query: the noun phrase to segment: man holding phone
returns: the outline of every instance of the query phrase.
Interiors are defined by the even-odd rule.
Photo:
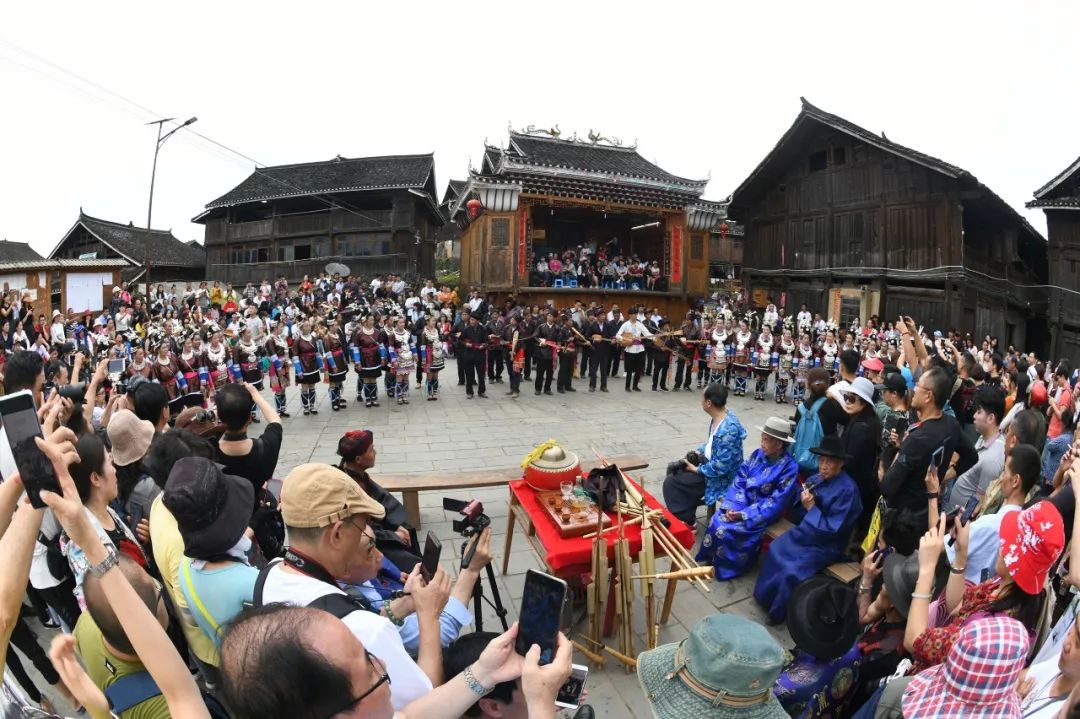
[[[984,385],[977,390],[973,401],[974,411],[973,415],[974,427],[980,436],[974,446],[978,456],[975,465],[958,476],[955,461],[951,462],[943,478],[945,482],[944,505],[945,512],[964,507],[970,497],[977,493],[985,493],[990,483],[1001,474],[1005,461],[1005,441],[999,427],[1005,411],[1004,395],[999,388]]]
[[[885,501],[882,517],[882,528],[889,533],[893,546],[902,554],[907,555],[916,551],[920,537],[925,533],[928,525],[927,495],[925,477],[934,453],[940,449],[940,463],[936,465],[939,481],[943,480],[955,452],[958,456],[957,471],[964,472],[975,463],[977,456],[972,445],[963,439],[960,427],[955,418],[942,413],[953,385],[948,374],[941,367],[931,367],[919,376],[912,398],[912,404],[918,416],[918,422],[911,426],[901,443],[896,457],[886,470],[882,485],[882,495]]]

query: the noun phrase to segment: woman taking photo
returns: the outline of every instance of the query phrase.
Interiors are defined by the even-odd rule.
[[[80,460],[70,466],[70,472],[90,523],[107,549],[114,553],[127,555],[145,569],[147,565],[145,557],[134,534],[109,505],[118,497],[118,484],[115,466],[101,439],[96,434],[91,433],[81,436],[75,445]],[[85,603],[82,596],[82,583],[91,564],[82,548],[65,536],[61,536],[61,548],[68,561],[76,580],[75,593],[81,608],[85,610]]]

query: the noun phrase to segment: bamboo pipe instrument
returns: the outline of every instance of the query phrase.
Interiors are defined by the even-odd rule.
[[[704,577],[711,576],[714,570],[711,566],[700,566],[687,569],[642,575],[635,575],[632,579],[688,579],[696,577]]]
[[[657,542],[659,542],[673,563],[681,569],[691,569],[698,566],[696,562],[690,559],[685,555],[678,552],[675,547],[681,548],[677,541],[661,532],[657,532],[654,536]],[[697,585],[703,591],[707,593],[711,592],[710,588],[701,577],[690,577],[689,580]]]
[[[588,659],[593,662],[601,666],[603,666],[606,662],[606,657],[587,648],[582,644],[575,640],[571,640],[573,647]]]
[[[584,538],[589,539],[614,531],[618,529],[617,525],[613,525],[603,529],[599,532],[595,531],[585,535]],[[640,515],[631,519],[624,521],[624,527],[627,526],[635,525],[642,522],[644,520]],[[651,510],[648,514],[651,516],[658,516],[663,514],[660,510]]]
[[[637,660],[613,649],[600,642],[596,642],[581,635],[586,640],[602,649],[627,666],[636,670],[637,666]]]

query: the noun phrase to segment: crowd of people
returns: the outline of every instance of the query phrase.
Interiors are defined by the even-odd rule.
[[[535,287],[572,287],[629,290],[664,291],[668,288],[659,261],[643,259],[635,254],[624,257],[618,254],[608,256],[608,245],[594,246],[579,246],[575,249],[568,249],[561,253],[553,252],[535,254],[530,284]]]
[[[82,316],[56,312],[48,329],[27,298],[12,297],[1,307],[3,393],[30,392],[43,430],[38,445],[56,476],[61,492],[41,492],[42,508],[29,503],[10,446],[0,440],[0,550],[9,564],[0,578],[0,638],[7,640],[3,694],[8,716],[48,707],[50,690],[95,717],[461,717],[554,716],[556,693],[570,675],[572,646],[561,634],[553,662],[541,664],[537,646],[523,656],[514,651],[517,624],[503,634],[463,633],[474,620],[468,603],[491,556],[489,529],[474,537],[470,563],[452,578],[443,568],[424,579],[416,534],[401,504],[376,482],[374,433],[355,429],[339,437],[337,464],[302,464],[274,482],[289,409],[285,388],[298,383],[303,413],[318,412],[317,385],[325,384],[332,409],[343,409],[349,369],[357,374],[357,402],[377,407],[381,392],[406,405],[412,381],[425,382],[428,400],[438,399],[440,372],[453,355],[468,397],[507,374],[513,398],[527,372],[536,372],[535,394],[572,391],[575,378],[603,391],[622,363],[628,393],[646,373],[660,392],[675,364],[673,389],[699,388],[710,423],[707,441],[668,467],[662,495],[673,515],[692,525],[708,507],[699,556],[725,582],[760,565],[754,595],[770,624],[787,621],[797,648],[793,658],[754,621],[722,613],[703,618],[683,641],[640,654],[637,675],[655,716],[967,716],[1048,717],[1074,710],[1080,681],[1080,626],[1074,622],[1080,573],[1069,561],[1080,481],[1080,441],[1074,441],[1077,377],[1064,362],[1052,367],[986,339],[978,345],[955,331],[929,332],[908,318],[841,329],[800,314],[787,322],[772,307],[736,321],[737,303],[722,299],[687,314],[677,330],[656,310],[578,305],[561,311],[426,286],[411,289],[398,277],[359,280],[324,275],[293,288],[285,281],[237,290],[214,283],[137,297],[118,285],[109,308]],[[792,402],[794,415],[772,417],[758,428],[761,447],[744,458],[746,431],[727,399],[740,395],[765,354],[775,399]],[[859,561],[858,588],[821,577],[833,563]],[[34,617],[58,632],[46,657],[27,624]],[[790,365],[782,359],[793,322],[801,331]],[[15,648],[33,663],[52,690],[35,685]],[[800,377],[804,341],[811,360]]]

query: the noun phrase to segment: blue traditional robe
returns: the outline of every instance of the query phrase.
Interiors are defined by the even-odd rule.
[[[705,487],[704,502],[706,506],[711,506],[722,498],[730,485],[742,461],[743,443],[747,434],[736,415],[729,410],[709,440],[711,458],[699,466],[699,473],[705,478]],[[706,443],[702,443],[697,449],[705,457]]]
[[[752,566],[758,554],[761,539],[766,529],[794,505],[797,495],[796,479],[798,468],[794,458],[785,451],[779,458],[769,461],[759,448],[743,463],[712,519],[697,556],[697,561],[711,560],[717,580],[724,580],[740,576]],[[736,521],[726,520],[725,513],[730,510],[741,512],[746,518]]]
[[[862,510],[859,488],[846,472],[842,472],[831,480],[822,483],[820,475],[815,475],[807,481],[807,486],[816,487],[813,491],[815,503],[796,526],[772,542],[764,559],[754,591],[754,597],[767,611],[771,622],[780,622],[786,618],[788,600],[793,589],[800,583],[833,563],[844,560],[852,531]],[[797,504],[797,509],[801,511],[803,505]]]

